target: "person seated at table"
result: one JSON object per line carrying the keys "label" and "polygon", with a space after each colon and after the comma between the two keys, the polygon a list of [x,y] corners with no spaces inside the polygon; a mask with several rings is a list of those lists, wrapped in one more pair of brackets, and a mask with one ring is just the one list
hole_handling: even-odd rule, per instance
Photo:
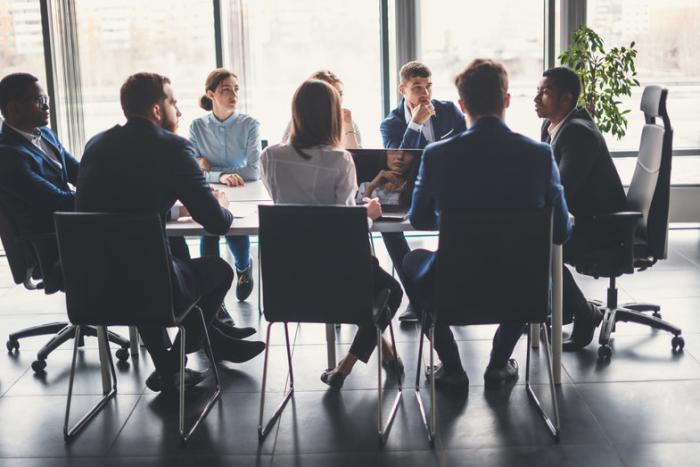
{"label": "person seated at table", "polygon": [[[5,119],[0,132],[0,204],[14,222],[23,235],[43,234],[54,231],[53,213],[57,211],[72,211],[74,207],[74,185],[77,180],[79,163],[61,143],[55,133],[48,127],[50,106],[48,98],[35,76],[27,73],[15,73],[5,76],[0,82],[0,112]],[[55,239],[35,239],[33,243],[41,262],[47,266],[43,280],[46,293],[52,293],[64,288]]]}
{"label": "person seated at table", "polygon": [[[262,168],[262,180],[275,203],[287,203],[325,205],[355,205],[355,194],[357,190],[355,167],[350,153],[340,148],[342,121],[339,93],[334,87],[323,81],[311,79],[304,82],[295,92],[292,104],[292,128],[289,143],[270,146],[264,150],[261,156]],[[328,369],[321,375],[321,380],[333,388],[340,388],[358,359],[367,363],[376,344],[376,334],[373,324],[359,327],[348,354],[339,362],[336,368]],[[403,293],[399,283],[380,267],[377,260],[372,258],[375,290],[391,289],[388,304],[392,318],[400,304]],[[400,376],[403,372],[403,364],[386,339],[382,339],[384,361],[382,367]],[[376,199],[367,203],[368,217],[374,220],[381,215],[381,207]],[[388,325],[389,321],[381,323],[383,329]]]}
{"label": "person seated at table", "polygon": [[[507,73],[503,65],[487,59],[477,59],[470,63],[455,79],[460,105],[467,115],[470,125],[468,130],[450,139],[429,145],[424,152],[415,186],[409,217],[412,225],[419,230],[435,230],[440,228],[440,212],[444,209],[521,209],[551,207],[553,211],[553,241],[557,244],[565,243],[571,231],[571,224],[557,166],[550,147],[513,132],[507,126],[504,120],[510,101]],[[485,386],[490,389],[518,378],[518,366],[516,360],[511,358],[513,350],[525,327],[524,323],[506,323],[499,326],[494,336],[490,359],[484,375]],[[426,368],[426,377],[434,372],[435,384],[468,391],[469,380],[461,362],[458,346],[448,325],[436,325],[433,345],[442,363],[433,368]],[[417,248],[406,255],[403,264],[404,272],[419,295],[420,302],[425,308],[431,305],[435,291],[435,252]],[[469,299],[469,291],[465,290],[465,300]]]}
{"label": "person seated at table", "polygon": [[[180,114],[169,78],[155,73],[138,73],[127,78],[120,90],[121,105],[127,121],[124,125],[117,125],[95,136],[87,143],[80,165],[76,197],[77,210],[82,212],[147,213],[157,214],[161,218],[165,237],[165,223],[177,199],[184,205],[178,209],[182,215],[189,215],[211,233],[222,235],[228,231],[233,220],[225,193],[211,189],[195,159],[195,150],[189,141],[176,135]],[[222,258],[211,256],[193,259],[178,258],[181,252],[171,255],[170,266],[174,309],[180,313],[195,302],[202,309],[209,331],[233,279],[233,270]],[[147,388],[156,391],[174,391],[179,384],[179,338],[171,345],[162,327],[142,326],[139,331],[156,369],[146,380]],[[235,339],[222,333],[210,332],[215,359],[236,362],[248,361],[266,349],[264,342]],[[201,349],[205,333],[197,313],[189,313],[182,324],[186,327],[186,353]],[[193,386],[202,381],[206,375],[202,372],[185,369],[185,386]],[[159,173],[155,178],[148,174]]]}
{"label": "person seated at table", "polygon": [[373,180],[361,183],[355,200],[360,204],[364,199],[378,198],[382,206],[410,206],[419,160],[414,153],[401,150],[388,150],[386,160],[386,168],[379,171]]}
{"label": "person seated at table", "polygon": [[[326,82],[335,88],[339,93],[342,116],[341,142],[340,147],[347,149],[362,148],[361,135],[358,127],[352,118],[352,112],[343,106],[344,84],[336,74],[329,70],[325,69],[321,69],[313,73],[308,79],[317,79]],[[289,138],[291,133],[292,123],[290,121],[285,132],[281,142],[289,142]]]}
{"label": "person seated at table", "polygon": [[[194,119],[190,125],[189,134],[197,155],[197,160],[204,171],[208,182],[221,184],[231,187],[243,186],[246,182],[259,180],[259,159],[261,147],[259,122],[249,115],[237,112],[239,87],[237,76],[229,70],[219,68],[208,74],[205,84],[205,93],[200,99],[199,106],[210,112],[204,116]],[[236,285],[236,296],[239,301],[247,299],[253,289],[252,260],[250,253],[250,240],[248,235],[226,235],[225,239],[235,259],[235,267],[238,278]],[[200,256],[219,256],[219,236],[202,236],[200,243]],[[224,307],[220,312],[229,323],[233,322]]]}

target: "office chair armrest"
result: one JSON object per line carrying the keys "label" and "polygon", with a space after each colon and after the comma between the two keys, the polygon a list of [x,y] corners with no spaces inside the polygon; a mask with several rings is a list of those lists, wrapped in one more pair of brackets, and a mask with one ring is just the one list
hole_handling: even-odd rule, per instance
{"label": "office chair armrest", "polygon": [[621,252],[621,262],[625,266],[625,272],[629,273],[633,271],[634,257],[634,242],[635,234],[638,222],[642,217],[642,213],[634,211],[622,211],[593,217],[593,223],[608,227],[617,233],[617,238],[620,242]]}
{"label": "office chair armrest", "polygon": [[642,217],[642,213],[635,211],[622,211],[620,212],[615,212],[608,214],[596,216],[592,218],[595,222],[608,222],[620,225],[624,225],[628,224],[634,226],[637,220]]}
{"label": "office chair armrest", "polygon": [[388,315],[389,313],[387,305],[390,294],[390,289],[384,288],[376,295],[374,300],[373,307],[373,321],[375,324],[379,323],[382,319],[383,315],[389,318]]}

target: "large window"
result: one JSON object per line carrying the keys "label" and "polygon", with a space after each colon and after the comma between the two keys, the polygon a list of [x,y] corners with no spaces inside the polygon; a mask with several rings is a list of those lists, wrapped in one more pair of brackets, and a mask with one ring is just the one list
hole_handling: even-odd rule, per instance
{"label": "large window", "polygon": [[433,71],[433,98],[457,101],[458,97],[453,82],[454,76],[474,58],[492,58],[503,63],[508,70],[511,98],[511,105],[507,112],[507,122],[512,129],[537,139],[539,135],[540,122],[534,111],[533,97],[543,70],[543,0],[523,0],[519,1],[493,0],[486,2],[475,0],[447,0],[439,2],[421,1],[420,57]]}
{"label": "large window", "polygon": [[126,77],[137,72],[146,71],[164,74],[170,78],[182,115],[179,131],[181,135],[187,135],[189,124],[201,112],[198,108],[198,100],[203,93],[206,76],[215,66],[214,16],[211,0],[151,0],[147,2],[132,0],[75,0],[78,31],[86,139],[124,120],[119,101],[119,89]]}
{"label": "large window", "polygon": [[0,75],[4,75],[16,72],[28,72],[38,77],[42,86],[46,89],[45,67],[43,51],[43,40],[41,20],[40,3],[35,0],[0,0]]}
{"label": "large window", "polygon": [[352,111],[353,118],[359,127],[364,147],[381,147],[379,125],[382,118],[381,97],[380,11],[378,0],[357,0],[350,2],[319,0],[231,0],[224,3],[226,63],[239,77],[241,88],[241,110],[261,121],[263,138],[275,143],[280,140],[291,117],[291,98],[298,85],[316,70],[327,68],[334,72],[344,83],[344,106]]}
{"label": "large window", "polygon": [[[639,53],[636,64],[641,87],[635,89],[631,98],[622,99],[624,107],[631,110],[627,135],[620,141],[610,135],[606,138],[611,151],[622,151],[637,150],[644,121],[639,106],[643,87],[648,84],[659,84],[669,88],[668,110],[674,129],[674,149],[700,149],[700,46],[700,0],[669,0],[662,2],[651,0],[588,0],[588,24],[603,37],[608,47],[628,44],[634,40]],[[675,184],[700,183],[700,157],[675,157],[671,180]],[[617,165],[625,182],[629,182],[634,166],[633,161],[618,160]]]}

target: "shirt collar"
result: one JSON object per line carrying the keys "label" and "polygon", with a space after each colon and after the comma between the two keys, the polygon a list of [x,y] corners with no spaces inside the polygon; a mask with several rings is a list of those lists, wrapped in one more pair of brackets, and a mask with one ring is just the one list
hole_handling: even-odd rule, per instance
{"label": "shirt collar", "polygon": [[214,115],[212,111],[209,114],[209,120],[211,124],[218,126],[228,127],[232,125],[238,118],[239,114],[238,112],[234,112],[233,114],[223,121],[219,121]]}
{"label": "shirt collar", "polygon": [[31,143],[36,145],[40,143],[42,134],[38,128],[34,128],[31,133],[21,130],[13,126],[6,122],[4,122],[3,125],[6,125],[11,128],[26,139]]}
{"label": "shirt collar", "polygon": [[576,107],[574,107],[557,125],[553,126],[552,127],[551,121],[547,129],[547,131],[550,137],[550,141],[553,141],[562,124],[567,120],[576,109]]}

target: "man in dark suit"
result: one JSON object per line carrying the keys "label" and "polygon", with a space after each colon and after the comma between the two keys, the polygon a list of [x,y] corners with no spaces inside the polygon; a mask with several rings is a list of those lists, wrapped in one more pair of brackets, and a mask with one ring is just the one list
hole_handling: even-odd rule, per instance
{"label": "man in dark suit", "polygon": [[[402,96],[400,104],[381,122],[380,129],[385,148],[423,149],[427,144],[457,135],[466,129],[464,114],[451,102],[431,99],[432,89],[431,72],[427,66],[415,61],[404,64],[399,72],[400,78],[399,91]],[[418,313],[413,303],[413,294],[401,269],[403,259],[410,249],[403,232],[382,234],[388,252],[411,301],[407,309],[398,318],[402,321],[418,321]]]}
{"label": "man in dark suit", "polygon": [[[213,234],[222,235],[227,233],[233,219],[224,193],[212,191],[196,161],[196,153],[189,142],[175,134],[180,114],[168,78],[152,73],[139,73],[128,78],[121,88],[121,103],[127,121],[93,137],[86,146],[81,163],[77,189],[77,210],[82,211],[156,213],[162,218],[163,229],[176,201],[180,200],[191,216]],[[233,272],[225,260],[213,256],[187,260],[172,256],[172,276],[175,310],[180,310],[197,301],[205,316],[216,352],[226,360],[237,362],[248,360],[264,350],[264,343],[232,339],[218,332],[210,326],[232,282]],[[156,367],[156,372],[148,378],[147,385],[153,390],[175,389],[177,381],[179,338],[170,350],[161,328],[143,327],[139,331]],[[188,336],[185,349],[190,352],[200,349],[204,335],[196,314],[191,313],[184,323]],[[186,384],[195,385],[205,377],[202,373],[187,369]]]}
{"label": "man in dark suit", "polygon": [[[541,140],[550,144],[559,167],[569,209],[575,218],[575,226],[571,240],[564,246],[564,261],[575,263],[577,257],[584,255],[593,248],[601,248],[615,241],[612,234],[599,228],[594,229],[588,220],[593,216],[626,210],[626,196],[620,179],[601,133],[587,110],[576,106],[581,90],[580,81],[576,73],[566,67],[557,67],[544,72],[534,99],[537,115],[545,120],[542,127]],[[569,269],[565,266],[563,270],[563,301],[564,323],[575,322],[571,337],[563,343],[564,350],[577,350],[589,344],[592,340],[595,328],[601,321],[603,314],[596,306],[588,302],[576,283]]]}
{"label": "man in dark suit", "polygon": [[[22,234],[40,234],[54,232],[53,213],[57,211],[72,211],[74,207],[74,191],[71,185],[76,183],[79,163],[61,144],[56,135],[47,126],[49,119],[49,99],[34,76],[24,73],[6,75],[0,82],[0,110],[5,120],[0,131],[0,203]],[[41,256],[40,261],[51,269],[44,278],[45,291],[50,294],[63,287],[58,264],[58,255],[55,240],[37,240],[33,243]]]}
{"label": "man in dark suit", "polygon": [[[549,147],[512,132],[503,121],[510,99],[507,74],[503,66],[490,60],[479,59],[472,62],[455,80],[460,97],[460,105],[467,115],[470,125],[469,129],[448,140],[429,145],[424,152],[409,214],[412,225],[421,230],[438,230],[441,209],[500,209],[553,207],[553,240],[559,245],[568,238],[571,226],[557,167]],[[494,387],[518,377],[518,363],[510,356],[524,328],[524,324],[500,325],[494,337],[490,360],[484,375],[486,387]],[[436,326],[434,346],[442,363],[426,372],[435,371],[436,384],[468,388],[468,378],[462,366],[457,346],[449,326]],[[419,249],[408,254],[404,260],[404,272],[412,283],[421,303],[430,303],[434,290],[434,264],[436,256],[434,252]]]}

